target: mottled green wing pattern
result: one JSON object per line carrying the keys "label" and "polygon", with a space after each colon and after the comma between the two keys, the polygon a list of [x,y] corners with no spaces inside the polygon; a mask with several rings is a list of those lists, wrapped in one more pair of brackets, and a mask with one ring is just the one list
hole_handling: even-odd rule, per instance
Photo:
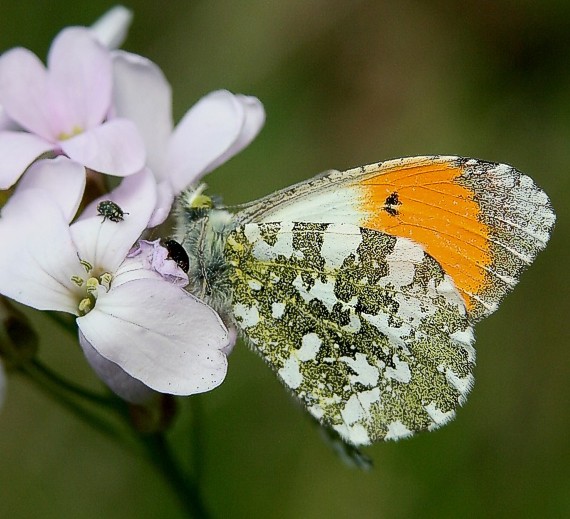
{"label": "mottled green wing pattern", "polygon": [[350,444],[365,445],[381,439],[398,439],[422,430],[434,429],[451,419],[457,406],[464,400],[472,384],[475,358],[472,329],[467,318],[463,301],[449,278],[434,259],[427,255],[420,246],[409,240],[346,224],[280,223],[244,224],[229,234],[225,250],[232,290],[232,305],[236,324],[285,384],[320,422],[333,428]]}

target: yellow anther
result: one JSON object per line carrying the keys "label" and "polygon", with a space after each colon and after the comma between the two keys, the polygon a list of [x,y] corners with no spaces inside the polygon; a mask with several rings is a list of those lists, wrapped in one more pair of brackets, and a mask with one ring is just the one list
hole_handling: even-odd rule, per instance
{"label": "yellow anther", "polygon": [[72,275],[70,279],[75,285],[79,287],[83,286],[84,280],[84,279],[79,276],[75,275]]}
{"label": "yellow anther", "polygon": [[73,137],[82,133],[83,133],[83,129],[80,127],[76,126],[74,127],[73,127],[70,133],[62,132],[57,136],[57,139],[61,141],[69,139]]}
{"label": "yellow anther", "polygon": [[87,314],[92,308],[93,304],[91,299],[87,297],[81,300],[78,307],[80,314],[83,315]]}
{"label": "yellow anther", "polygon": [[100,282],[103,287],[108,291],[110,287],[113,277],[110,273],[106,272],[100,276]]}
{"label": "yellow anther", "polygon": [[83,267],[88,274],[93,268],[93,267],[89,262],[80,259],[80,263]]}
{"label": "yellow anther", "polygon": [[86,289],[89,294],[96,296],[99,285],[99,281],[96,277],[92,277],[87,280],[86,285]]}

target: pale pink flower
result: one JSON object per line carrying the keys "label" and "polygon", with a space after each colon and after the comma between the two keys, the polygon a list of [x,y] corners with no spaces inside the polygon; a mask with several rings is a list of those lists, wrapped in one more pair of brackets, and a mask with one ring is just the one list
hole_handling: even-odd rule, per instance
{"label": "pale pink flower", "polygon": [[47,69],[35,55],[27,49],[17,48],[5,52],[0,58],[0,105],[5,119],[18,126],[20,131],[10,129],[6,122],[0,125],[0,189],[5,189],[13,185],[28,166],[41,155],[48,152],[66,155],[86,167],[96,171],[119,176],[126,176],[140,171],[145,163],[144,145],[135,125],[126,119],[110,118],[112,98],[113,74],[111,52],[100,43],[92,30],[73,26],[63,30],[55,39],[48,54]]}
{"label": "pale pink flower", "polygon": [[123,6],[119,5],[110,9],[99,18],[96,22],[91,25],[90,29],[98,40],[105,46],[110,49],[115,49],[120,47],[126,38],[129,27],[132,21],[133,15],[131,11]]}
{"label": "pale pink flower", "polygon": [[49,169],[67,170],[61,176],[71,178],[77,176],[73,169],[82,167],[61,158],[36,163],[29,176],[3,208],[0,219],[0,240],[4,244],[0,258],[0,294],[37,309],[68,312],[76,316],[80,343],[88,360],[100,377],[118,394],[129,401],[141,402],[153,391],[182,395],[208,391],[221,383],[226,375],[227,361],[222,349],[228,345],[228,333],[219,316],[209,307],[153,270],[145,269],[141,257],[127,258],[128,252],[146,227],[156,203],[156,183],[147,169],[125,178],[118,189],[108,196],[125,212],[123,221],[104,220],[97,212],[95,203],[86,209],[80,219],[69,225],[70,217],[83,186],[76,181],[74,193],[69,190],[66,196],[53,197],[54,189],[41,187],[41,177],[35,169],[56,178],[58,172]]}
{"label": "pale pink flower", "polygon": [[114,104],[117,116],[128,118],[136,124],[145,143],[147,156],[147,165],[152,171],[158,185],[158,202],[156,211],[149,225],[153,226],[162,222],[169,214],[174,197],[187,187],[197,182],[206,174],[228,160],[247,146],[258,134],[265,120],[263,105],[255,97],[233,94],[225,90],[215,91],[202,98],[188,111],[174,129],[171,112],[171,88],[161,70],[149,60],[140,56],[115,50],[113,59],[114,69]]}

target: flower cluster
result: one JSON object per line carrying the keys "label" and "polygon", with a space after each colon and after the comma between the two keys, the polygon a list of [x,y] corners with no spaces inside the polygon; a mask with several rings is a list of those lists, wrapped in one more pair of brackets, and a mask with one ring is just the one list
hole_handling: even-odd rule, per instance
{"label": "flower cluster", "polygon": [[[227,367],[226,354],[234,339],[214,310],[184,290],[186,275],[167,255],[159,242],[141,241],[148,229],[165,222],[177,194],[250,144],[264,123],[264,108],[256,98],[216,90],[198,101],[174,128],[171,117],[171,88],[158,66],[140,55],[117,50],[130,24],[130,12],[118,6],[91,27],[67,27],[54,39],[45,66],[32,52],[18,47],[0,55],[0,188],[7,199],[0,214],[0,294],[36,309],[72,313],[76,318],[79,342],[89,363],[106,384],[122,398],[140,404],[154,391],[184,396],[210,390],[223,382]],[[121,180],[114,189],[105,188],[108,174]],[[5,387],[0,365],[0,401]]]}

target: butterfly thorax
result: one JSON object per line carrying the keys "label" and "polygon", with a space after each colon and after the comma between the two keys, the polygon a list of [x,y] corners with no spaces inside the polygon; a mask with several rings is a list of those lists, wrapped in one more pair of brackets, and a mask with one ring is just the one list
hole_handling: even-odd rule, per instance
{"label": "butterfly thorax", "polygon": [[191,189],[183,193],[178,202],[178,222],[176,239],[182,244],[189,256],[189,268],[188,272],[189,282],[187,290],[194,295],[209,304],[225,317],[229,314],[230,295],[231,293],[228,272],[228,265],[224,255],[224,248],[228,235],[236,225],[232,214],[226,210],[216,206],[216,202],[209,196],[203,194],[204,185],[195,189]]}

